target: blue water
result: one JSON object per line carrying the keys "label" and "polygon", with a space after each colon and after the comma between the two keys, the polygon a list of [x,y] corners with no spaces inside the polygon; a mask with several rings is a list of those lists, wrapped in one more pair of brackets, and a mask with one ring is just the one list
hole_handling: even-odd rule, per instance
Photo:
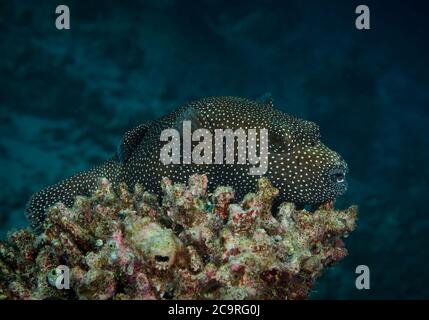
{"label": "blue water", "polygon": [[[423,1],[364,1],[371,9],[371,30],[358,31],[355,27],[355,8],[361,1],[173,1],[49,1],[0,1],[0,233],[3,238],[7,230],[26,226],[23,210],[29,196],[43,187],[102,161],[111,155],[125,130],[143,122],[155,119],[187,101],[207,96],[230,95],[255,98],[267,92],[272,94],[276,106],[286,112],[319,123],[324,143],[342,154],[350,165],[349,192],[336,203],[341,207],[358,203],[360,210],[358,228],[346,241],[350,255],[322,276],[310,298],[315,299],[331,298],[340,299],[429,298],[429,258],[428,254],[429,222],[426,202],[428,190],[429,137],[427,128],[429,124],[428,7]],[[60,4],[69,4],[71,12],[71,30],[61,32],[55,28],[55,7]],[[355,267],[361,264],[368,265],[371,272],[371,289],[359,291],[355,287]]]}

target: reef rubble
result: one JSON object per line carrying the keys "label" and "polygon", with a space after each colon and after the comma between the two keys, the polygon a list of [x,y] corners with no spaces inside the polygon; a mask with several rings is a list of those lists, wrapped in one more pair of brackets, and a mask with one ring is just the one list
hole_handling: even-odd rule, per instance
{"label": "reef rubble", "polygon": [[[73,207],[69,208],[59,203],[49,209],[42,234],[37,234],[26,228],[10,234],[6,242],[0,242],[0,299],[306,299],[315,281],[327,267],[344,258],[347,252],[342,239],[355,229],[358,209],[354,206],[344,210],[336,210],[325,204],[313,212],[297,209],[293,203],[282,203],[276,213],[271,213],[272,203],[278,192],[265,177],[259,180],[257,192],[248,194],[238,203],[234,197],[234,189],[220,186],[212,194],[207,191],[207,175],[192,175],[187,185],[173,183],[168,177],[162,180],[163,198],[145,191],[138,183],[131,192],[124,183],[115,188],[105,179],[100,179],[98,190],[88,197],[76,197]],[[58,265],[69,268],[70,286],[68,290],[57,289]]]}

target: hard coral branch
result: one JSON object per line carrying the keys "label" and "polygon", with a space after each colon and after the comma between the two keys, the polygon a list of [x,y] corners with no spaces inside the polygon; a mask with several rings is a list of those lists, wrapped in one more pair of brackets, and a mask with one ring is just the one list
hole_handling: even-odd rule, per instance
{"label": "hard coral branch", "polygon": [[[234,191],[229,187],[218,187],[211,195],[207,191],[208,178],[204,175],[192,175],[188,185],[176,184],[166,178],[162,182],[164,195],[160,206],[156,196],[144,191],[140,185],[136,185],[132,193],[124,183],[116,191],[106,179],[102,179],[96,192],[90,197],[77,197],[72,209],[59,204],[49,208],[42,235],[37,236],[28,230],[21,230],[10,235],[8,241],[0,244],[0,299],[253,299],[302,299],[307,297],[315,281],[325,268],[342,259],[347,254],[342,238],[355,229],[357,210],[355,206],[341,212],[324,205],[313,213],[296,209],[293,203],[282,203],[276,216],[271,213],[272,202],[279,192],[265,177],[260,179],[257,193],[245,196],[241,203],[234,203]],[[70,290],[56,289],[57,274],[55,270],[60,264],[70,268]]]}

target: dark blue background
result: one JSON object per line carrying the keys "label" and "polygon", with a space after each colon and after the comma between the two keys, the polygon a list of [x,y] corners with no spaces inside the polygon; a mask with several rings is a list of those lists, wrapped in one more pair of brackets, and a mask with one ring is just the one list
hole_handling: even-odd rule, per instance
{"label": "dark blue background", "polygon": [[[315,121],[320,125],[323,141],[344,156],[350,167],[349,192],[337,202],[339,207],[357,203],[360,208],[358,229],[345,241],[351,253],[344,261],[324,274],[310,298],[399,298],[429,298],[428,243],[429,222],[427,209],[429,97],[428,84],[428,8],[423,1],[199,1],[24,1],[0,0],[0,228],[4,237],[6,230],[26,225],[23,209],[29,196],[43,187],[100,162],[111,155],[125,130],[138,124],[159,117],[187,101],[207,96],[230,95],[254,98],[271,91],[277,107],[293,115]],[[371,30],[361,32],[355,28],[355,6],[366,3],[371,8]],[[68,3],[71,10],[71,31],[55,30],[55,6]],[[355,267],[360,264],[369,265],[371,272],[371,290],[357,291],[354,285]]]}

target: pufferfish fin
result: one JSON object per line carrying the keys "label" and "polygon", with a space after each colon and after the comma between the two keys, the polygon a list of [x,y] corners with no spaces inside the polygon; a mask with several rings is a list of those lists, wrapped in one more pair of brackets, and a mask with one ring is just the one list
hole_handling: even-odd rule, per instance
{"label": "pufferfish fin", "polygon": [[205,128],[205,120],[201,111],[198,110],[198,107],[191,105],[182,110],[177,116],[174,121],[173,124],[172,128],[176,129],[177,131],[182,132],[183,128],[183,122],[186,121],[191,121],[191,126],[193,131],[197,128]]}
{"label": "pufferfish fin", "polygon": [[267,92],[268,93],[265,93],[258,98],[257,97],[256,102],[260,103],[261,104],[265,105],[271,108],[274,108],[273,98],[271,93]]}
{"label": "pufferfish fin", "polygon": [[34,231],[39,232],[43,230],[43,225],[47,212],[48,208],[58,203],[62,203],[68,207],[72,206],[75,200],[75,197],[79,195],[88,196],[95,191],[100,181],[100,178],[106,178],[113,184],[115,183],[121,167],[113,158],[89,170],[78,173],[54,185],[48,187],[34,194],[27,204],[25,211],[26,211],[26,215],[31,227]]}
{"label": "pufferfish fin", "polygon": [[136,149],[147,132],[150,124],[150,122],[148,123],[142,124],[138,126],[127,131],[122,138],[121,142],[118,146],[117,153],[117,157],[120,163],[126,163],[131,156],[134,150]]}
{"label": "pufferfish fin", "polygon": [[292,144],[293,140],[293,136],[290,130],[278,129],[276,130],[270,130],[269,133],[269,151],[273,153],[279,153],[287,151],[291,149]]}

